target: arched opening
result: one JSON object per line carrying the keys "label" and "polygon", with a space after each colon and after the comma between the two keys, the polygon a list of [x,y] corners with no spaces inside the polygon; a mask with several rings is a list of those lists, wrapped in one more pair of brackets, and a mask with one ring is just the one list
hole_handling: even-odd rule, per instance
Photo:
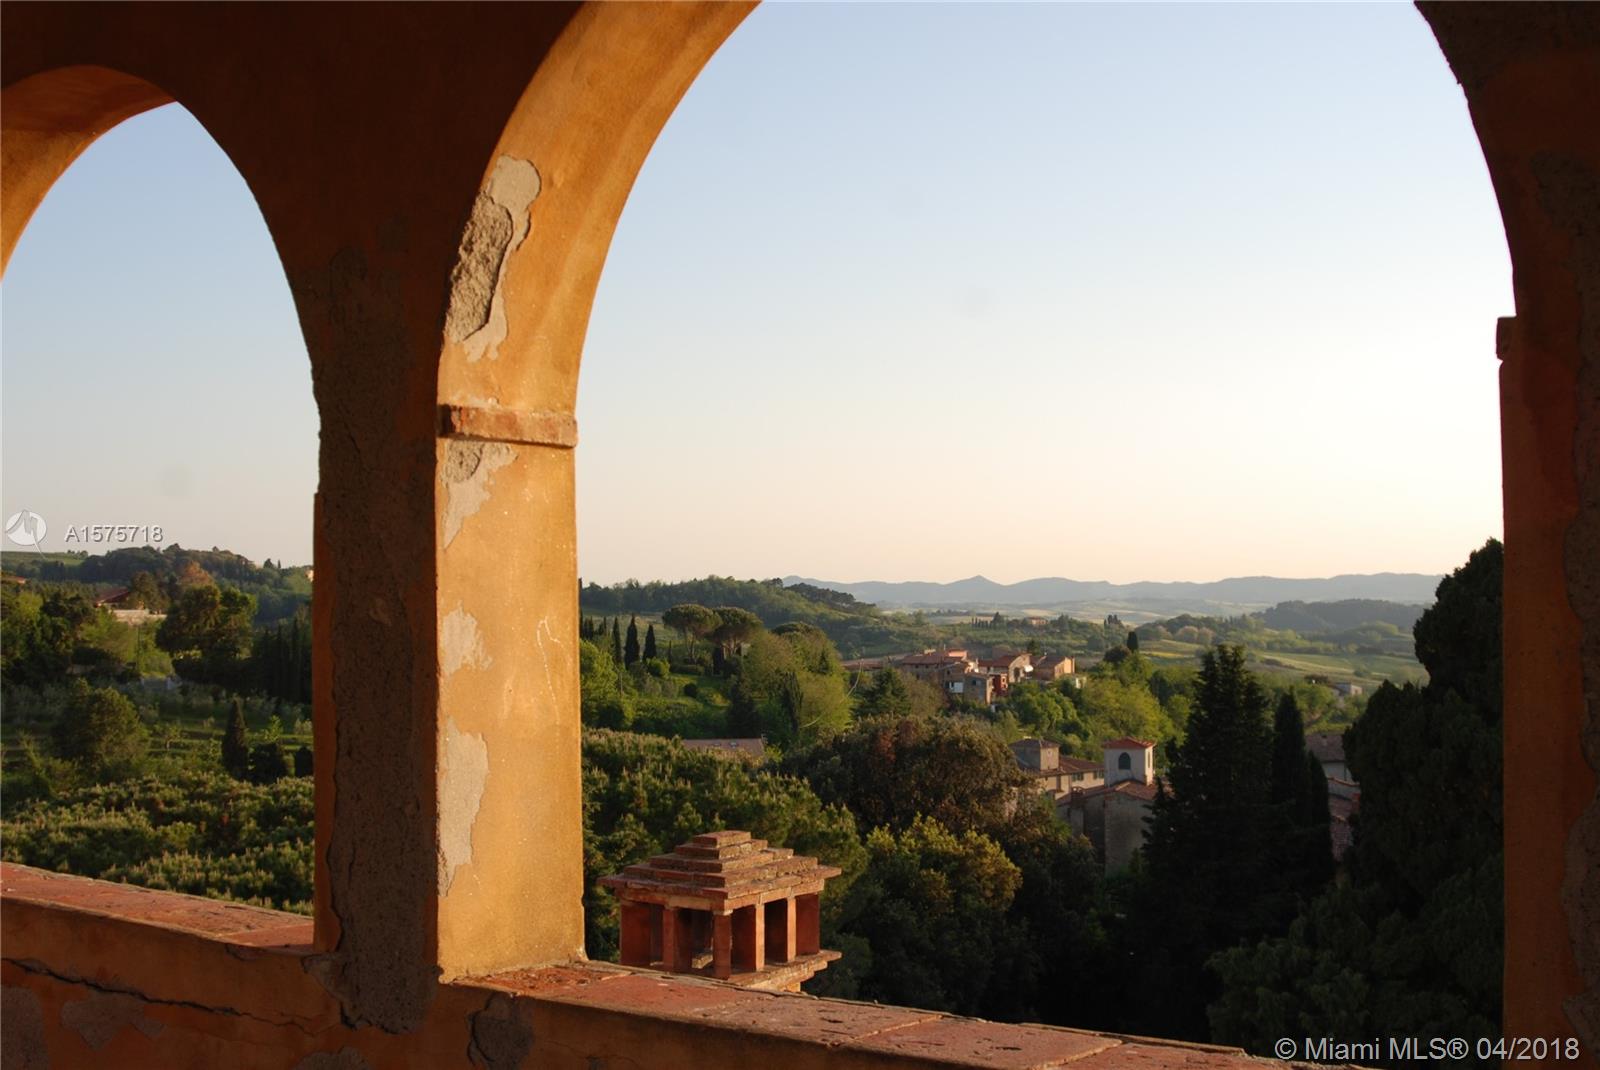
{"label": "arched opening", "polygon": [[[828,579],[943,580],[1008,568],[989,554],[1021,558],[1002,579],[1088,574],[1128,581],[1167,578],[1452,570],[1499,528],[1496,362],[1487,322],[1512,308],[1502,225],[1469,120],[1426,26],[1413,9],[1371,11],[1359,30],[1332,11],[1266,14],[1285,33],[1253,42],[1244,23],[1264,13],[1197,10],[1155,26],[1144,13],[1071,9],[890,11],[767,7],[753,15],[699,76],[640,173],[599,288],[579,400],[579,554],[583,579],[618,583],[580,608],[602,622],[595,644],[621,664],[637,661],[621,630],[661,629],[671,599],[621,582],[781,576],[784,593]],[[651,706],[646,733],[775,739],[759,719],[738,720],[730,685],[725,719],[655,716],[663,686],[640,674],[637,706]],[[950,632],[843,652],[862,661],[983,642]],[[945,83],[907,69],[920,47],[963,76]],[[1083,81],[1053,98],[1037,72],[1069,70],[1084,65]],[[1124,22],[1120,54],[1092,18]],[[915,160],[920,175],[877,171],[894,156]],[[1282,674],[1297,683],[1320,672],[1315,657]],[[1194,643],[1139,642],[1148,658]],[[932,577],[922,570],[930,547],[950,563]],[[983,63],[1019,45],[1032,62]],[[903,1004],[915,997],[878,991],[847,994]],[[1167,1036],[1176,1031],[1121,1021],[1116,1028]],[[1394,636],[1412,665],[1408,620]],[[825,65],[831,77],[823,94],[808,75]],[[1429,441],[1458,465],[1429,463]],[[629,717],[612,703],[601,714],[615,726]],[[703,694],[706,678],[673,674]],[[1079,42],[1052,23],[1074,19]],[[932,118],[909,101],[926,92]],[[1108,546],[1133,552],[1112,566]]]}
{"label": "arched opening", "polygon": [[312,896],[311,527],[318,427],[304,340],[274,243],[243,177],[192,115],[147,83],[101,68],[67,68],[6,88],[6,164],[7,271],[3,287],[5,513],[37,516],[43,538],[6,538],[6,860],[310,913]]}

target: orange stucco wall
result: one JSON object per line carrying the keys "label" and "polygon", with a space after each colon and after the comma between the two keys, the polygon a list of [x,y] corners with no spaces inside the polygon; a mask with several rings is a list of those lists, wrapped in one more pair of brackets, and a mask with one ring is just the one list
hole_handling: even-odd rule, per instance
{"label": "orange stucco wall", "polygon": [[231,1070],[421,1070],[473,1066],[499,1070],[536,1066],[561,1070],[624,1066],[667,1070],[759,1066],[782,1070],[919,1070],[968,1066],[1015,1070],[1067,1061],[1086,1070],[1181,1067],[1191,1070],[1248,1070],[1270,1065],[1225,1048],[1167,1044],[1073,1030],[996,1024],[929,1012],[758,991],[717,982],[587,964],[510,972],[442,984],[423,1017],[403,1034],[353,1026],[341,1016],[339,1003],[312,976],[311,924],[303,917],[5,865],[0,867],[3,894],[3,1059],[10,1070],[115,1066],[121,1070],[227,1067]]}

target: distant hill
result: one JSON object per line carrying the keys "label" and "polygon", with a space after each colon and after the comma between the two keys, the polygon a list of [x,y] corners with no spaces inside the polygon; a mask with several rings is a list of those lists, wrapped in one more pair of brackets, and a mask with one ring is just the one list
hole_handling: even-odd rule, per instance
{"label": "distant hill", "polygon": [[1282,603],[1258,614],[1266,627],[1282,630],[1292,630],[1305,635],[1344,631],[1375,623],[1390,624],[1408,633],[1426,609],[1426,605],[1405,605],[1392,602],[1366,599],[1353,599],[1328,602],[1313,602],[1294,601]]}
{"label": "distant hill", "polygon": [[801,582],[849,594],[879,607],[992,609],[1011,608],[1062,610],[1085,605],[1125,605],[1171,615],[1180,612],[1250,612],[1289,602],[1321,603],[1354,600],[1369,600],[1422,605],[1431,604],[1441,576],[1399,572],[1317,578],[1238,577],[1209,582],[1138,582],[1122,584],[1051,577],[1004,584],[979,576],[947,583],[870,581],[851,583],[787,576],[785,584]]}
{"label": "distant hill", "polygon": [[310,600],[311,582],[306,566],[283,567],[268,560],[259,565],[238,554],[223,549],[196,550],[170,544],[160,549],[149,547],[124,547],[93,555],[73,552],[37,553],[33,551],[0,551],[0,565],[6,572],[34,581],[80,583],[101,590],[129,584],[135,574],[145,572],[162,585],[174,579],[193,580],[237,588],[257,598],[256,624],[268,624],[291,617]]}

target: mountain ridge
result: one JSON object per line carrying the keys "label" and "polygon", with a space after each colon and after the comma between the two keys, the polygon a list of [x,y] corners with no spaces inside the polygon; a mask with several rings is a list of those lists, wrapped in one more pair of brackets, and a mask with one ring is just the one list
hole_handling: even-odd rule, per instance
{"label": "mountain ridge", "polygon": [[1189,602],[1199,599],[1209,603],[1266,607],[1288,601],[1318,602],[1370,599],[1410,604],[1432,604],[1441,574],[1384,572],[1300,578],[1261,576],[1230,577],[1214,581],[1137,581],[1121,584],[1098,580],[1074,580],[1063,577],[1041,577],[1004,585],[980,575],[943,583],[931,581],[870,581],[844,582],[786,575],[784,584],[806,583],[848,594],[883,607],[926,607],[1039,608],[1083,602],[1126,600],[1142,602]]}

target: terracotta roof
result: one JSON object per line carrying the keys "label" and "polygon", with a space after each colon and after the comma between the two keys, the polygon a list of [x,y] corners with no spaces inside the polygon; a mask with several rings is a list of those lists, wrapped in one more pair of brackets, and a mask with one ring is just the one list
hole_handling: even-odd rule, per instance
{"label": "terracotta roof", "polygon": [[1306,746],[1318,760],[1324,763],[1345,761],[1342,733],[1316,733],[1306,736]]}
{"label": "terracotta roof", "polygon": [[919,654],[915,655],[909,655],[899,659],[898,664],[905,665],[923,665],[936,666],[959,662],[963,659],[947,654]]}
{"label": "terracotta roof", "polygon": [[1062,772],[1077,773],[1102,771],[1103,763],[1072,757],[1061,757],[1059,767]]}
{"label": "terracotta roof", "polygon": [[1120,737],[1120,738],[1103,742],[1103,749],[1141,749],[1152,748],[1155,744],[1150,741],[1141,740],[1131,737]]}
{"label": "terracotta roof", "polygon": [[1119,794],[1147,802],[1154,801],[1160,788],[1155,784],[1148,784],[1135,780],[1123,780],[1109,785],[1100,785],[1091,788],[1076,790],[1060,802],[1065,803],[1069,800],[1096,798],[1111,794]]}
{"label": "terracotta roof", "polygon": [[788,895],[820,891],[823,882],[841,873],[837,868],[820,864],[815,857],[795,856],[790,848],[770,848],[765,840],[752,839],[748,831],[726,830],[695,836],[668,854],[653,856],[648,862],[627,866],[621,873],[601,878],[600,884],[633,900],[667,902],[671,905],[696,904],[704,907],[733,908]]}

